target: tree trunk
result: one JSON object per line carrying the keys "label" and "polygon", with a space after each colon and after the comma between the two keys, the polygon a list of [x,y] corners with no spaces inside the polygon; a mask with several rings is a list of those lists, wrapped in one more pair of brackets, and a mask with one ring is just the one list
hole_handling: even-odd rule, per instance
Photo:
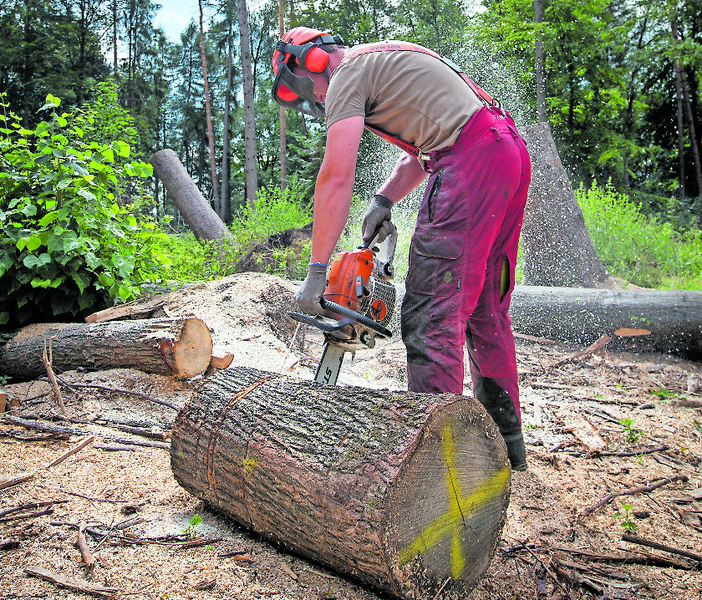
{"label": "tree trunk", "polygon": [[154,174],[162,181],[174,204],[198,239],[213,240],[225,239],[231,241],[231,236],[225,225],[203,196],[188,174],[175,153],[168,148],[157,152],[153,155],[150,161],[154,169]]}
{"label": "tree trunk", "polygon": [[572,288],[517,286],[513,292],[510,311],[514,332],[556,340],[588,345],[605,334],[613,339],[612,346],[620,350],[632,346],[637,349],[670,352],[698,360],[702,357],[702,292],[687,290],[670,291],[654,290],[612,290]]}
{"label": "tree trunk", "polygon": [[679,64],[675,59],[674,64],[676,95],[677,121],[678,136],[678,170],[680,197],[685,199],[686,195],[685,174],[684,139],[684,129],[682,87],[682,83]]}
{"label": "tree trunk", "polygon": [[215,212],[219,215],[221,214],[221,208],[217,189],[218,185],[216,170],[214,143],[214,136],[210,106],[209,89],[204,37],[203,11],[202,0],[198,0],[199,6],[200,42],[200,49],[203,77],[203,91],[206,115],[206,122],[208,138],[209,159],[211,180],[211,184],[213,203]]}
{"label": "tree trunk", "polygon": [[138,369],[146,372],[187,378],[204,372],[210,364],[212,349],[212,340],[208,329],[204,322],[196,318],[177,318],[173,319],[150,319],[77,324],[36,324],[23,328],[15,337],[0,348],[0,375],[9,376],[20,381],[28,381],[46,375],[46,369],[42,361],[45,341],[51,352],[53,369],[60,371],[82,368],[96,370],[126,367]]}
{"label": "tree trunk", "polygon": [[[694,170],[698,196],[702,195],[702,166],[700,158],[694,121],[687,85],[684,65],[675,59],[676,75],[679,75],[682,90],[684,107],[688,122],[688,131],[693,159]],[[677,46],[678,40],[678,34],[675,19],[671,17],[671,29],[674,45]]]}
{"label": "tree trunk", "polygon": [[249,206],[253,208],[257,193],[256,145],[255,140],[255,124],[254,103],[253,82],[249,33],[246,0],[237,0],[240,49],[242,64],[242,82],[244,101],[244,121],[245,157],[246,196]]}
{"label": "tree trunk", "polygon": [[597,255],[586,228],[582,212],[577,202],[558,154],[548,123],[537,123],[522,128],[521,132],[526,142],[532,162],[532,179],[525,214],[521,240],[524,256],[524,284],[529,285],[576,287],[604,287],[609,285],[609,275]]}
{"label": "tree trunk", "polygon": [[[547,122],[546,96],[545,81],[545,56],[543,46],[543,32],[537,28],[535,42],[535,58],[536,100],[537,116],[538,122]],[[534,5],[535,23],[538,28],[543,22],[544,14],[544,0],[534,0]]]}
{"label": "tree trunk", "polygon": [[231,212],[231,205],[229,195],[229,165],[228,161],[229,149],[229,123],[232,83],[232,62],[233,46],[232,15],[228,6],[227,8],[228,31],[227,36],[228,53],[227,58],[226,93],[225,98],[224,109],[222,149],[221,202],[220,211],[219,215],[224,223],[230,222]]}
{"label": "tree trunk", "polygon": [[510,473],[503,442],[494,424],[477,400],[461,396],[379,391],[356,387],[333,387],[242,367],[230,368],[209,378],[196,397],[180,411],[172,432],[171,463],[175,478],[185,489],[260,534],[293,551],[402,599],[464,599],[488,567],[503,526],[510,488]]}

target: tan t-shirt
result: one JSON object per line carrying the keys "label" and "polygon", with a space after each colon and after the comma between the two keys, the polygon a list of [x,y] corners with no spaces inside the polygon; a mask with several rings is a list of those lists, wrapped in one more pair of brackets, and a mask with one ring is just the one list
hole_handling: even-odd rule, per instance
{"label": "tan t-shirt", "polygon": [[326,123],[327,127],[340,120],[353,116],[364,116],[366,124],[418,147],[425,154],[453,144],[465,124],[482,105],[480,101],[461,77],[447,65],[435,57],[418,52],[403,50],[361,54],[345,60],[335,69],[331,78],[325,101]]}

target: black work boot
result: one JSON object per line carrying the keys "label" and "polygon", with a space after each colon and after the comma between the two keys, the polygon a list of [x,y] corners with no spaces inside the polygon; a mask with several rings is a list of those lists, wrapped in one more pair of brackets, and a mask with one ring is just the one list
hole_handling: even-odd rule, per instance
{"label": "black work boot", "polygon": [[527,467],[526,455],[521,424],[514,405],[508,393],[504,390],[492,379],[477,375],[474,370],[472,374],[473,386],[473,395],[485,408],[495,422],[505,442],[512,470],[517,471],[525,471]]}

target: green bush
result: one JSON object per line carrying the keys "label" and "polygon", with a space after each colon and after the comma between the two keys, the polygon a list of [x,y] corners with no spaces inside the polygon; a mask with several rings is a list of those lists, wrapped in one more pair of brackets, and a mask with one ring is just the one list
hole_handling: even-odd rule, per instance
{"label": "green bush", "polygon": [[576,197],[583,212],[588,231],[599,257],[611,274],[639,286],[653,288],[670,288],[697,289],[702,287],[702,232],[693,228],[683,233],[677,232],[671,224],[642,214],[626,195],[616,192],[610,185],[600,189],[594,182],[590,188],[580,187],[576,192]]}
{"label": "green bush", "polygon": [[[104,103],[67,113],[58,114],[59,99],[50,95],[41,110],[51,115],[32,130],[24,128],[18,115],[6,114],[7,107],[0,94],[0,230],[0,325],[12,326],[38,320],[66,320],[138,295],[141,285],[159,279],[156,272],[169,261],[157,250],[162,234],[151,220],[134,214],[144,202],[141,179],[152,174],[151,166],[141,161],[129,161],[130,145],[108,133],[104,136],[100,124],[105,108]],[[129,118],[108,93],[105,101],[112,106],[111,127],[126,130]]]}
{"label": "green bush", "polygon": [[[232,274],[236,271],[238,261],[257,244],[264,242],[275,234],[293,228],[301,228],[312,221],[312,209],[303,186],[294,177],[284,191],[275,186],[266,187],[259,190],[253,208],[247,205],[236,215],[231,228],[233,244],[223,246],[220,242],[198,242],[191,233],[169,237],[163,247],[172,264],[168,272],[171,279],[189,282],[209,280]],[[268,254],[261,258],[259,270],[288,278],[297,279],[304,277],[309,259],[309,242],[300,247],[270,248]]]}

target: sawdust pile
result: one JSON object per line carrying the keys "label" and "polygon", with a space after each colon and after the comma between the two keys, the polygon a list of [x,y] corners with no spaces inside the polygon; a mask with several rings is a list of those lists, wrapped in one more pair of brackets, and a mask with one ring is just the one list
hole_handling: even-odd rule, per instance
{"label": "sawdust pile", "polygon": [[[184,381],[122,369],[95,373],[75,371],[59,374],[63,382],[96,386],[63,390],[71,421],[60,420],[46,381],[3,386],[8,395],[20,402],[12,417],[56,426],[56,432],[37,431],[7,420],[0,424],[0,484],[26,473],[34,477],[0,490],[0,588],[3,598],[73,598],[87,595],[40,579],[41,573],[72,579],[94,596],[142,599],[201,599],[372,600],[379,597],[372,591],[313,563],[281,551],[208,508],[178,487],[170,473],[167,435],[176,411],[120,390],[132,390],[182,407],[202,378]],[[613,354],[601,351],[576,355],[582,348],[517,339],[529,471],[513,474],[511,502],[501,548],[472,599],[540,598],[693,598],[702,596],[702,576],[693,557],[702,554],[702,409],[702,365],[663,355]],[[311,380],[321,349],[321,335],[300,331],[286,315],[296,285],[280,278],[246,273],[169,293],[163,312],[171,316],[194,314],[210,326],[214,344],[233,353],[233,366],[244,365]],[[399,339],[345,360],[339,384],[404,390],[404,349]],[[96,563],[87,571],[75,542],[82,527]],[[95,436],[94,442],[52,467],[47,466],[86,436]],[[626,532],[681,552],[675,553],[621,540]],[[622,560],[635,555],[640,564]]]}

